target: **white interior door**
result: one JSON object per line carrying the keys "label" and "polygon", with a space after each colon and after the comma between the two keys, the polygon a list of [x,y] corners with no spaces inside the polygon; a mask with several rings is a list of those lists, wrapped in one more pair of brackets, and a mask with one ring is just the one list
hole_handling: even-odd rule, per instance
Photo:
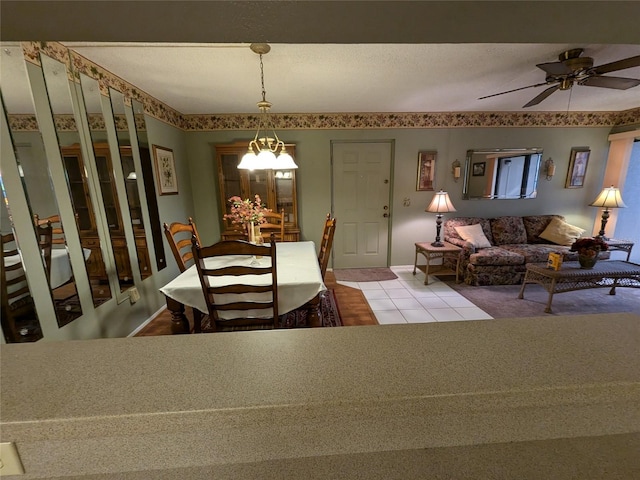
{"label": "white interior door", "polygon": [[333,247],[334,254],[333,267],[339,268],[388,267],[389,226],[390,214],[390,184],[392,149],[392,142],[332,142],[333,210],[337,222]]}

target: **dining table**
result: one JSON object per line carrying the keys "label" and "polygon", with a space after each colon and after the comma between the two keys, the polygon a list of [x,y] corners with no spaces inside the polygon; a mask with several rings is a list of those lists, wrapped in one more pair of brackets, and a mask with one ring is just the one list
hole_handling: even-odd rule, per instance
{"label": "dining table", "polygon": [[[314,241],[300,241],[298,242],[280,242],[276,244],[276,256],[278,303],[279,316],[299,308],[305,308],[309,310],[310,326],[317,326],[319,318],[319,294],[327,289],[324,283],[317,257]],[[189,321],[185,315],[185,306],[193,308],[195,315],[208,314],[207,305],[196,265],[192,265],[159,290],[165,295],[167,307],[171,314],[172,334],[190,333]],[[256,262],[266,266],[271,261],[270,257],[257,258],[252,256],[230,255],[205,259],[206,268],[219,268]],[[229,283],[229,277],[209,277],[212,286],[223,286]],[[257,284],[266,280],[255,279]]]}
{"label": "dining table", "polygon": [[[55,289],[69,282],[73,277],[73,273],[68,252],[66,247],[51,248],[51,260],[50,279],[49,281],[51,289]],[[24,265],[21,257],[21,253],[5,257],[5,264],[7,267],[19,264]],[[21,268],[8,273],[8,280],[16,277],[22,274],[24,268]],[[85,260],[90,256],[91,250],[83,247],[83,252]]]}

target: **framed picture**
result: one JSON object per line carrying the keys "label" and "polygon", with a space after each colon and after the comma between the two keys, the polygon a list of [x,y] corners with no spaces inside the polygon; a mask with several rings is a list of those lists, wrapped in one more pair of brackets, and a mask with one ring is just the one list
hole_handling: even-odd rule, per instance
{"label": "framed picture", "polygon": [[178,185],[173,152],[171,149],[163,147],[157,145],[153,145],[153,152],[156,164],[156,170],[157,172],[160,195],[178,194]]}
{"label": "framed picture", "polygon": [[587,147],[573,147],[571,152],[568,171],[565,186],[565,188],[583,188],[590,153],[590,149]]}
{"label": "framed picture", "polygon": [[475,176],[485,176],[486,162],[478,162],[473,164],[472,171],[472,175]]}
{"label": "framed picture", "polygon": [[433,191],[435,182],[435,167],[437,152],[435,151],[420,151],[418,157],[417,187],[416,188],[417,191]]}

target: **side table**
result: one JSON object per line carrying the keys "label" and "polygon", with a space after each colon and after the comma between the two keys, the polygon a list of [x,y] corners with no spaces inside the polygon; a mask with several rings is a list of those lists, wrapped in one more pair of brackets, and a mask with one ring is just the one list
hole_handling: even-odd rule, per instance
{"label": "side table", "polygon": [[610,251],[623,251],[627,253],[626,261],[629,261],[631,251],[634,245],[634,242],[630,240],[623,240],[610,238],[610,239],[604,241],[608,244]]}
{"label": "side table", "polygon": [[[425,279],[424,284],[428,286],[430,274],[441,275],[455,275],[456,279],[456,283],[458,283],[458,277],[461,248],[447,242],[443,242],[445,246],[439,247],[433,246],[431,243],[425,242],[415,243],[415,254],[413,275],[416,275],[416,270],[419,269],[425,273]],[[444,267],[442,263],[432,264],[432,260],[437,259],[443,260],[446,258],[454,259],[456,262],[456,266],[455,270]],[[426,260],[426,265],[418,265],[418,254],[422,254]]]}

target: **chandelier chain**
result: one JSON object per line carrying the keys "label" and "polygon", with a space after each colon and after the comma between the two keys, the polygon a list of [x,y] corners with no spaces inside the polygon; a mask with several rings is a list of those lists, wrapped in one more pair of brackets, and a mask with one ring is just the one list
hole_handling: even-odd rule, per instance
{"label": "chandelier chain", "polygon": [[266,92],[264,82],[264,77],[263,56],[262,54],[259,55],[260,61],[261,80],[262,92],[262,102],[266,101]]}

